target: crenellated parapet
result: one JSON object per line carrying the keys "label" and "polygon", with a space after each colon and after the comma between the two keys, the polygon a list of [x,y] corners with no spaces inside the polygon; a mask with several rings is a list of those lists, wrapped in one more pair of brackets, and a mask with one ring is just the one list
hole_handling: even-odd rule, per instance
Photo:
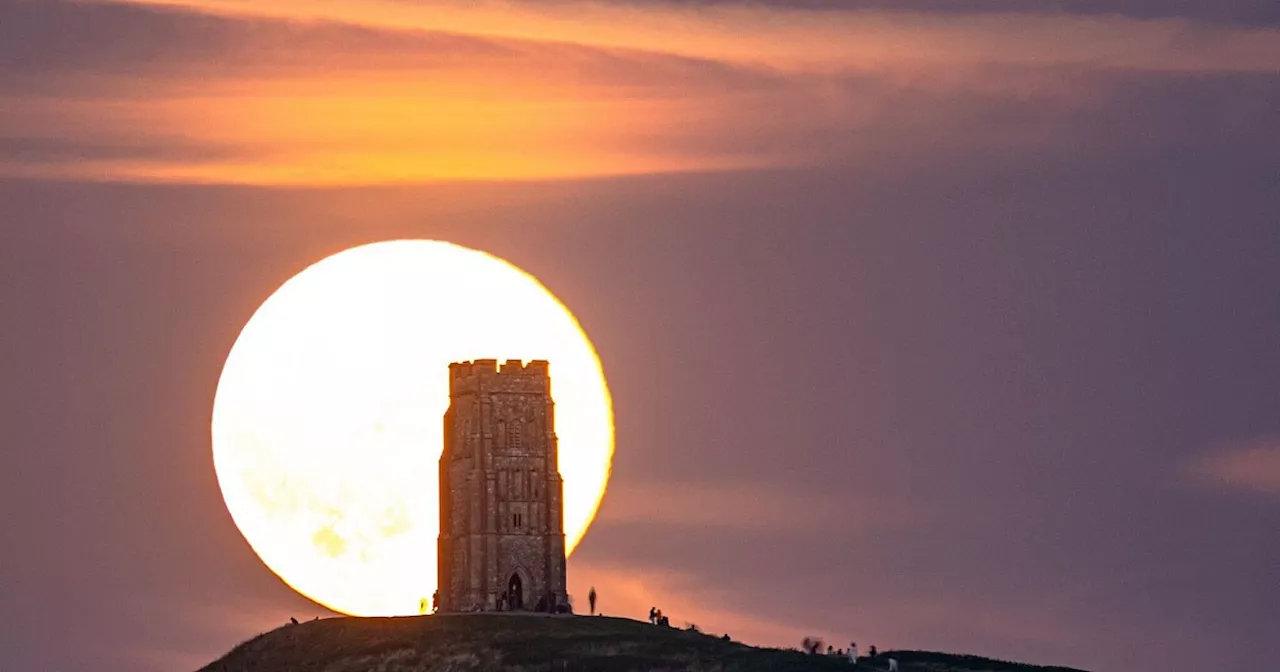
{"label": "crenellated parapet", "polygon": [[468,394],[481,394],[494,392],[524,394],[548,394],[550,389],[549,364],[546,360],[532,360],[526,364],[519,360],[508,360],[500,365],[493,359],[481,359],[469,362],[451,363],[450,368],[450,396],[455,397]]}

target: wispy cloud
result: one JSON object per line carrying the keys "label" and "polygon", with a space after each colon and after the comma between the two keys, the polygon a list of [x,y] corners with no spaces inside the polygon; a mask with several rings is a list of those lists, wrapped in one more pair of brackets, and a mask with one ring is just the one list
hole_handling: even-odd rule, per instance
{"label": "wispy cloud", "polygon": [[[857,639],[864,647],[873,642],[884,648],[932,647],[973,651],[971,641],[1001,639],[1048,650],[1071,652],[1083,617],[1067,589],[986,596],[987,601],[957,601],[954,596],[932,595],[923,589],[879,588],[859,592],[838,581],[807,588],[804,583],[763,576],[732,581],[717,572],[708,570],[676,571],[633,558],[591,559],[570,558],[569,587],[577,611],[584,611],[586,594],[591,586],[598,590],[600,611],[608,615],[644,619],[650,607],[659,607],[677,628],[695,624],[705,632],[730,634],[733,639],[760,646],[795,648],[805,636],[820,636],[835,644]],[[811,589],[822,597],[797,599],[794,591]],[[776,571],[782,575],[792,570],[780,566]],[[788,593],[777,593],[784,584]]]}
{"label": "wispy cloud", "polygon": [[819,530],[839,530],[843,533],[864,532],[926,522],[926,515],[908,501],[857,489],[839,493],[800,492],[778,488],[774,483],[744,483],[722,484],[701,482],[694,484],[653,483],[612,486],[597,518],[603,524],[634,523],[649,525],[677,525],[762,532],[786,530],[809,533]]}
{"label": "wispy cloud", "polygon": [[1192,482],[1205,486],[1224,487],[1237,490],[1272,495],[1280,495],[1280,437],[1265,437],[1237,445],[1223,447],[1205,455],[1199,456],[1187,463],[1185,470]]}
{"label": "wispy cloud", "polygon": [[0,42],[0,75],[7,91],[0,112],[0,142],[19,149],[0,158],[0,174],[36,177],[271,184],[358,184],[448,179],[537,179],[745,168],[786,163],[787,159],[729,145],[711,147],[696,136],[741,89],[760,96],[777,78],[726,65],[671,56],[488,37],[372,29],[328,22],[310,24],[250,17],[213,17],[181,11],[33,3],[11,13],[5,25],[18,39]]}
{"label": "wispy cloud", "polygon": [[879,169],[958,146],[993,151],[1076,144],[1058,125],[1106,106],[1105,77],[1266,76],[1280,72],[1280,30],[1203,25],[1186,20],[1030,14],[941,15],[876,11],[805,12],[779,6],[724,3],[701,7],[673,4],[480,2],[164,0],[73,3],[57,1],[0,4],[0,149],[0,177],[281,185],[351,185],[453,180],[549,180],[622,175],[794,167],[874,158]]}
{"label": "wispy cloud", "polygon": [[734,607],[732,596],[720,594],[712,583],[691,574],[571,560],[570,591],[577,612],[586,612],[585,597],[590,587],[596,587],[599,594],[599,609],[604,614],[643,620],[651,607],[659,607],[675,627],[698,626],[702,631],[717,634],[729,634],[735,640],[757,645],[789,647],[797,646],[803,637],[819,633],[812,624],[788,622],[771,614],[762,601],[759,610],[751,611]]}
{"label": "wispy cloud", "polygon": [[941,14],[874,11],[815,12],[748,3],[718,3],[710,7],[676,3],[633,4],[583,1],[536,3],[502,0],[471,2],[405,2],[401,0],[335,0],[325,3],[291,0],[263,3],[246,0],[131,0],[140,4],[184,7],[227,14],[330,21],[395,29],[425,30],[641,50],[793,68],[915,67],[922,64],[971,65],[1070,65],[1174,71],[1280,71],[1280,33],[1274,29],[1220,26],[1174,18],[1141,20],[1114,15],[1084,16],[1024,13]]}

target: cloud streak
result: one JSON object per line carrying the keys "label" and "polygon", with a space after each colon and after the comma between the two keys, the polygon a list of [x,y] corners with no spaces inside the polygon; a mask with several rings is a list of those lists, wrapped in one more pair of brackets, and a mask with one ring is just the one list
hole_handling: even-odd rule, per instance
{"label": "cloud streak", "polygon": [[874,11],[803,12],[776,6],[576,3],[411,3],[386,0],[251,3],[238,0],[137,0],[125,3],[6,3],[0,9],[0,176],[36,179],[323,186],[462,180],[556,180],[643,174],[752,170],[874,161],[882,169],[960,147],[1020,152],[1079,143],[1063,125],[1107,109],[1125,78],[1271,77],[1280,72],[1280,31],[1169,20],[1018,14],[949,15]]}
{"label": "cloud streak", "polygon": [[1197,458],[1188,463],[1186,470],[1193,482],[1201,485],[1221,487],[1247,492],[1269,495],[1280,495],[1280,438],[1270,437],[1223,449]]}
{"label": "cloud streak", "polygon": [[873,11],[814,12],[750,4],[717,4],[708,8],[664,3],[637,5],[590,2],[527,3],[506,1],[409,3],[396,0],[340,0],[324,3],[289,0],[259,4],[248,0],[131,0],[139,4],[186,8],[223,14],[292,20],[331,21],[396,30],[422,30],[641,50],[794,69],[912,68],[943,65],[950,67],[987,65],[1072,66],[1183,72],[1229,71],[1280,72],[1280,32],[1273,29],[1202,24],[1178,18],[1144,20],[1117,16],[1081,16],[1026,13],[983,13],[968,15]]}
{"label": "cloud streak", "polygon": [[909,504],[885,494],[876,494],[859,490],[837,493],[803,493],[784,490],[771,483],[702,483],[693,484],[654,483],[621,485],[611,488],[598,518],[601,523],[683,526],[742,530],[794,531],[808,533],[837,529],[843,533],[866,532],[917,524],[924,520],[926,515]]}
{"label": "cloud streak", "polygon": [[818,631],[812,624],[789,622],[765,608],[762,600],[756,610],[735,608],[732,599],[696,575],[612,563],[571,560],[570,593],[578,612],[586,611],[583,598],[592,586],[608,587],[600,595],[599,607],[602,614],[644,620],[650,607],[658,607],[670,618],[672,627],[684,628],[694,623],[704,632],[715,634],[729,634],[734,640],[760,646],[797,647],[802,638]]}

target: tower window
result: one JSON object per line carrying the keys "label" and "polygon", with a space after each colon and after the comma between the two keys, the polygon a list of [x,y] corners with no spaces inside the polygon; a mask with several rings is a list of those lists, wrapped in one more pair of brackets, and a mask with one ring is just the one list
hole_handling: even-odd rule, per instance
{"label": "tower window", "polygon": [[513,527],[518,529],[522,527],[523,521],[522,514],[516,512],[513,516]]}

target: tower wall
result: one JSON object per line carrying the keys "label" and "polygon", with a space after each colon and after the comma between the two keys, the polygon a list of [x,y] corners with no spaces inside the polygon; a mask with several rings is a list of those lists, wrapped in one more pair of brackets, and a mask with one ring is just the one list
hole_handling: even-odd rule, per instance
{"label": "tower wall", "polygon": [[514,609],[513,577],[517,577],[522,610],[566,604],[562,482],[557,469],[558,454],[547,361],[514,361],[478,360],[450,365],[450,406],[444,417],[444,448],[440,463],[439,609],[443,611],[494,610],[501,605]]}

